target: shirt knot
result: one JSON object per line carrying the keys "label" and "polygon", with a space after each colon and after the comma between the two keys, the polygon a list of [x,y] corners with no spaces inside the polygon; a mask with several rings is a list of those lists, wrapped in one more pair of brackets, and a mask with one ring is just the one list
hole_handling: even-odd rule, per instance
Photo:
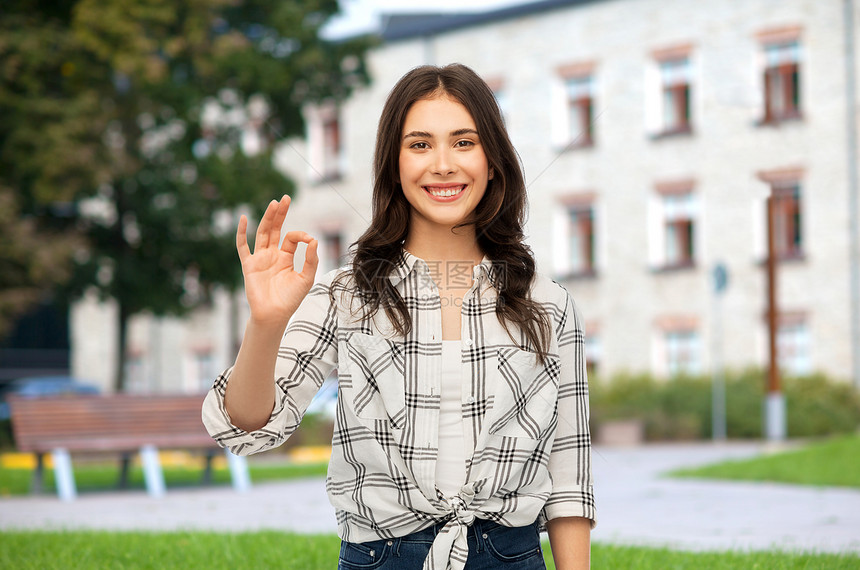
{"label": "shirt knot", "polygon": [[464,489],[462,492],[451,499],[451,505],[454,516],[459,523],[463,525],[470,526],[474,521],[475,517],[475,513],[470,507],[471,502],[474,497],[474,493],[469,489]]}
{"label": "shirt knot", "polygon": [[423,570],[463,570],[468,557],[468,543],[467,539],[468,529],[476,518],[476,514],[471,505],[475,495],[474,488],[471,484],[463,487],[457,495],[448,499],[448,507],[453,515],[438,533],[424,562]]}

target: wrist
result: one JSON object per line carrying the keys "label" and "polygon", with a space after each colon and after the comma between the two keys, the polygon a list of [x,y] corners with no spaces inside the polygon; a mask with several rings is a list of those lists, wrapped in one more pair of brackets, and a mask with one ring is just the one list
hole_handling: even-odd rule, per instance
{"label": "wrist", "polygon": [[246,326],[246,332],[252,332],[261,335],[267,336],[272,335],[277,335],[279,339],[283,334],[289,321],[289,317],[285,319],[259,318],[252,315],[248,320]]}

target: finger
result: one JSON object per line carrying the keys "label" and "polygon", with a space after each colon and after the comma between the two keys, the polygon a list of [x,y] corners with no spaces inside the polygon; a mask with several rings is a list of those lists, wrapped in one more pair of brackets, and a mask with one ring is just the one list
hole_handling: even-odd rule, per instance
{"label": "finger", "polygon": [[244,264],[245,259],[251,255],[247,239],[247,231],[248,221],[246,215],[241,215],[240,218],[237,230],[236,239],[236,247],[240,259]]}
{"label": "finger", "polygon": [[289,196],[285,195],[278,201],[271,227],[269,229],[268,244],[278,244],[280,241],[280,234],[289,208],[290,200]]}
{"label": "finger", "polygon": [[254,252],[256,252],[260,249],[269,246],[269,233],[278,203],[277,201],[272,200],[268,205],[262,217],[256,233]]}
{"label": "finger", "polygon": [[309,244],[306,251],[304,264],[301,273],[302,276],[309,281],[313,282],[319,263],[318,250],[318,240],[312,239]]}
{"label": "finger", "polygon": [[284,235],[284,239],[281,247],[282,251],[293,255],[297,249],[298,243],[302,242],[306,243],[310,243],[313,238],[306,232],[296,230],[288,232]]}

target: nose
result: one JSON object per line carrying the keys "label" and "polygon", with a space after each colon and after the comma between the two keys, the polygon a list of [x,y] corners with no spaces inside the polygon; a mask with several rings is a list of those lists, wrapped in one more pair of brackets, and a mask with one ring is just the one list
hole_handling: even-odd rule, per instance
{"label": "nose", "polygon": [[439,175],[448,175],[454,173],[455,167],[455,163],[451,155],[451,151],[443,146],[443,147],[437,149],[434,154],[432,166],[432,173]]}

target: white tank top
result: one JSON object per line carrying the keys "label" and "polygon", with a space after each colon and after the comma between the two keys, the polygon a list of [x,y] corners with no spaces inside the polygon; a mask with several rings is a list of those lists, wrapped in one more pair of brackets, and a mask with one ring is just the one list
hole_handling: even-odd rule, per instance
{"label": "white tank top", "polygon": [[462,368],[460,350],[461,340],[442,340],[441,399],[439,421],[438,455],[436,467],[436,485],[445,496],[450,497],[457,494],[465,482],[466,464],[465,443],[462,413]]}

